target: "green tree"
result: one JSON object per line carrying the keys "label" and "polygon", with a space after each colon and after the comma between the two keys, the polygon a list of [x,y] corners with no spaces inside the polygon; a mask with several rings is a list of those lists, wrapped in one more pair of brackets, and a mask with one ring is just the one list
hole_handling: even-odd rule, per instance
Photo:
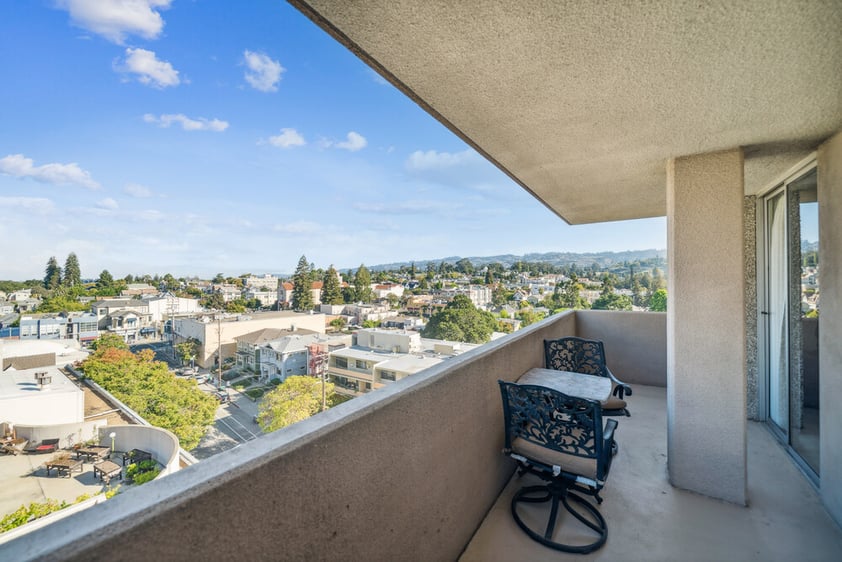
{"label": "green tree", "polygon": [[601,310],[632,310],[632,302],[630,297],[612,292],[611,293],[603,294],[592,304],[592,309]]}
{"label": "green tree", "polygon": [[207,295],[200,299],[200,305],[207,309],[223,310],[225,308],[225,304],[224,299],[220,293],[214,292]]}
{"label": "green tree", "polygon": [[521,320],[521,326],[524,327],[537,322],[545,318],[545,314],[537,312],[532,309],[524,309],[517,314],[517,318]]}
{"label": "green tree", "polygon": [[47,289],[56,289],[61,285],[62,277],[62,271],[55,257],[56,256],[51,256],[48,261],[45,271],[44,286]]}
{"label": "green tree", "polygon": [[337,317],[330,321],[328,324],[336,330],[341,330],[347,325],[347,320],[343,317]]}
{"label": "green tree", "polygon": [[136,354],[113,345],[107,339],[99,338],[96,350],[81,364],[85,375],[111,393],[118,399],[137,412],[152,425],[172,431],[178,438],[182,447],[189,450],[196,446],[213,420],[217,405],[216,400],[199,389],[195,380],[178,379],[172,376],[164,362],[154,361],[154,352],[146,349]]}
{"label": "green tree", "polygon": [[195,359],[199,343],[196,339],[192,338],[188,340],[175,345],[175,350],[183,365],[184,364],[194,359]]}
{"label": "green tree", "polygon": [[[308,418],[322,410],[322,380],[309,376],[290,376],[281,384],[273,390],[265,394],[258,407],[259,411],[257,420],[263,432],[271,432]],[[329,404],[334,400],[334,383],[325,382],[325,395]]]}
{"label": "green tree", "polygon": [[64,270],[63,282],[64,286],[73,287],[81,284],[81,272],[78,258],[74,252],[71,252],[66,259]]}
{"label": "green tree", "polygon": [[312,289],[312,281],[310,264],[303,254],[299,260],[296,270],[293,277],[293,285],[292,306],[294,310],[301,312],[312,310],[314,305],[311,289]]}
{"label": "green tree", "polygon": [[108,270],[103,270],[100,274],[97,283],[97,288],[111,288],[114,284],[114,279]]}
{"label": "green tree", "polygon": [[122,337],[116,334],[108,333],[104,333],[91,343],[90,348],[95,351],[109,349],[128,350],[128,346],[125,342]]}
{"label": "green tree", "polygon": [[217,284],[221,284],[225,283],[225,278],[223,273],[217,273],[212,280],[212,283]]}
{"label": "green tree", "polygon": [[373,300],[373,293],[370,286],[371,284],[371,276],[364,264],[361,264],[355,274],[353,283],[354,287],[354,296],[356,301],[366,303]]}
{"label": "green tree", "polygon": [[488,341],[492,333],[497,328],[497,321],[491,313],[478,310],[466,295],[456,295],[446,307],[432,316],[423,331],[423,337],[461,341],[471,343],[484,343]]}
{"label": "green tree", "polygon": [[37,312],[41,313],[78,312],[90,310],[90,306],[82,303],[72,296],[62,293],[58,293],[51,297],[43,299],[37,308]]}
{"label": "green tree", "polygon": [[467,258],[462,258],[455,263],[455,268],[457,271],[466,275],[470,275],[474,272],[474,267],[471,261]]}
{"label": "green tree", "polygon": [[571,273],[568,279],[562,284],[556,286],[555,302],[562,308],[575,309],[579,309],[588,308],[587,300],[581,297],[580,293],[583,288],[579,281],[578,277],[575,273]]}
{"label": "green tree", "polygon": [[650,311],[659,312],[667,312],[667,293],[666,289],[661,288],[653,293],[650,299]]}
{"label": "green tree", "polygon": [[416,266],[414,261],[412,262],[411,263],[410,269],[409,271],[410,279],[415,279],[417,272]]}
{"label": "green tree", "polygon": [[325,273],[323,279],[323,285],[320,297],[322,303],[326,304],[335,305],[343,304],[344,300],[342,293],[338,275],[332,263]]}

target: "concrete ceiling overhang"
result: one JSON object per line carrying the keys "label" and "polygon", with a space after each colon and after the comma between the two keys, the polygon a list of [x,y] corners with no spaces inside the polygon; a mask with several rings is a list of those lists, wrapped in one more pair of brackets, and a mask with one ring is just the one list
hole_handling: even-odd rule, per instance
{"label": "concrete ceiling overhang", "polygon": [[820,142],[842,128],[842,1],[799,0],[629,2],[394,0],[290,0],[300,10],[569,223],[577,224],[665,215],[666,163],[669,158],[743,147],[746,153],[746,193],[754,193],[812,151]]}

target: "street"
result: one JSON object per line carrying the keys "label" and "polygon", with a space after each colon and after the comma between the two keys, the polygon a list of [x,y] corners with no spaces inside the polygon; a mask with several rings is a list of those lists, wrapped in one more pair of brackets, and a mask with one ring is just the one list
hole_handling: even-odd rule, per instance
{"label": "street", "polygon": [[[247,396],[231,388],[221,390],[231,398],[228,402],[219,404],[216,410],[214,423],[208,430],[197,447],[189,452],[198,459],[204,459],[261,436],[262,432],[254,419],[258,412],[257,404]],[[131,352],[137,352],[143,349],[151,349],[156,353],[155,359],[166,363],[172,371],[182,366],[180,360],[173,356],[169,342],[148,342],[130,346]],[[208,382],[208,369],[199,369],[197,377],[201,382],[197,385],[204,392],[215,397],[218,391],[216,385]],[[216,382],[216,378],[211,378],[212,383]]]}

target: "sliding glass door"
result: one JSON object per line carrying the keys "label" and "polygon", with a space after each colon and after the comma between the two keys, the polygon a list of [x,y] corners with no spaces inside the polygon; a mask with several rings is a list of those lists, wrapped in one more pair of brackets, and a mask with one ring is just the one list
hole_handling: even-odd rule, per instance
{"label": "sliding glass door", "polygon": [[765,229],[765,301],[760,311],[764,320],[766,358],[767,419],[782,440],[818,477],[819,465],[819,384],[818,345],[820,286],[819,280],[817,178],[816,170],[812,169],[793,178],[768,195],[764,201]]}

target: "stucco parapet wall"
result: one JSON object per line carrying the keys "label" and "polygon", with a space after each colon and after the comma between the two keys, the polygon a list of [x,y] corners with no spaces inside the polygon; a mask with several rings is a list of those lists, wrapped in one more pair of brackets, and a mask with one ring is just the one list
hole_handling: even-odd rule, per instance
{"label": "stucco parapet wall", "polygon": [[171,474],[179,470],[179,456],[180,448],[178,439],[172,432],[158,427],[134,425],[122,425],[118,426],[104,426],[99,429],[99,443],[105,445],[112,445],[110,434],[115,433],[114,441],[115,449],[119,451],[129,451],[133,449],[138,449],[149,452],[155,460],[164,466],[161,475]]}
{"label": "stucco parapet wall", "polygon": [[[149,557],[203,556],[212,552],[218,558],[230,555],[322,559],[338,556],[335,546],[329,546],[331,533],[338,533],[347,557],[383,558],[388,552],[439,559],[456,558],[513,472],[513,465],[499,453],[502,447],[501,410],[497,378],[512,380],[528,369],[543,365],[542,339],[575,334],[575,313],[568,312],[550,318],[286,428],[247,443],[164,478],[126,492],[75,517],[12,542],[0,549],[0,559],[25,560],[42,557],[75,560],[107,559],[105,544],[120,544],[122,548],[142,548]],[[256,515],[272,508],[279,510],[295,509],[297,516],[290,529],[290,540],[282,553],[269,532],[269,524]],[[226,542],[208,541],[206,529],[221,511],[228,513],[231,524]],[[360,525],[383,519],[387,513],[393,530],[377,542],[363,536]],[[444,496],[451,497],[462,489],[468,500],[448,509]],[[423,540],[447,522],[451,529],[437,541]],[[464,469],[472,459],[486,467],[480,476]],[[341,477],[355,484],[336,488],[335,483]],[[413,505],[412,513],[406,512],[407,501]]]}

